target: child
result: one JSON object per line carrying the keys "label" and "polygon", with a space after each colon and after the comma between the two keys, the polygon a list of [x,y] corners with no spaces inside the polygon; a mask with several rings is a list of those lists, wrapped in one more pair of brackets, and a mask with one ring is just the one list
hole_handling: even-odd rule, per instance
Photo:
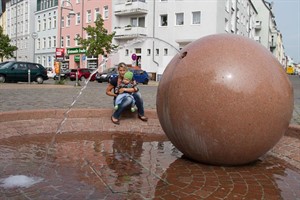
{"label": "child", "polygon": [[[132,88],[136,87],[136,83],[135,85],[132,80],[133,76],[133,73],[129,71],[124,74],[124,77],[120,85],[115,89],[115,93],[119,93],[119,90],[122,88]],[[123,93],[118,95],[115,100],[115,110],[119,109],[118,108],[118,106],[122,101],[124,97],[131,97],[133,101],[131,107],[131,112],[135,112],[135,101],[132,95],[132,93],[124,92]]]}

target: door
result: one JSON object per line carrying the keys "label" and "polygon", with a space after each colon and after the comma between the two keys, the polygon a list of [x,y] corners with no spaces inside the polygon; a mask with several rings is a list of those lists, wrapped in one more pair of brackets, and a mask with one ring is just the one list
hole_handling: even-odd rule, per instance
{"label": "door", "polygon": [[8,80],[15,81],[15,82],[20,81],[28,81],[28,75],[27,64],[25,63],[21,63],[17,62],[19,63],[15,63],[10,67],[9,72],[7,75]]}

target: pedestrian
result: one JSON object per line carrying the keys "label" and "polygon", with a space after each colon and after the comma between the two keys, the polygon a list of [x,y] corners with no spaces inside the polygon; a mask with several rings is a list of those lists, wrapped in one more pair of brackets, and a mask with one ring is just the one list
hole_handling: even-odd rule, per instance
{"label": "pedestrian", "polygon": [[143,121],[147,121],[148,119],[144,114],[144,109],[143,100],[139,91],[137,87],[129,88],[120,88],[117,92],[116,89],[122,82],[124,78],[125,73],[129,70],[128,69],[125,63],[122,62],[118,64],[118,76],[112,77],[109,81],[108,85],[106,89],[106,94],[109,96],[113,96],[114,98],[114,106],[115,104],[115,100],[118,95],[124,93],[124,92],[128,92],[132,93],[133,99],[127,96],[128,97],[123,98],[121,103],[118,105],[118,109],[114,111],[113,115],[111,117],[111,121],[115,124],[120,124],[119,119],[124,109],[133,104],[133,100],[135,100],[135,104],[137,108],[138,116],[139,119]]}

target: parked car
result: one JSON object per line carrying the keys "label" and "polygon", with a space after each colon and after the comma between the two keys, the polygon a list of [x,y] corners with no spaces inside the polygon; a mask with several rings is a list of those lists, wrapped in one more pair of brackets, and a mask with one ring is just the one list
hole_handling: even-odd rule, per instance
{"label": "parked car", "polygon": [[54,78],[56,74],[54,71],[54,68],[50,67],[48,67],[46,68],[47,72],[48,78]]}
{"label": "parked car", "polygon": [[[115,67],[113,67],[105,70],[101,73],[97,73],[95,78],[99,83],[104,82],[108,82],[110,78],[118,75],[117,68]],[[128,70],[133,72],[133,76],[134,80],[136,80],[137,83],[148,84],[149,80],[149,77],[147,72],[143,70],[140,70],[128,68],[130,69]]]}
{"label": "parked car", "polygon": [[113,67],[111,68],[106,69],[101,73],[96,73],[95,79],[100,83],[104,82],[108,82],[109,79],[111,75],[119,73],[117,71],[117,67]]}
{"label": "parked car", "polygon": [[[89,78],[91,74],[90,70],[87,68],[80,68],[76,69],[71,69],[69,77],[71,81],[77,80],[76,79],[76,71],[78,74],[78,80],[82,80],[81,81],[85,80]],[[90,80],[90,81],[94,81],[95,79],[95,75],[97,74],[93,74]]]}
{"label": "parked car", "polygon": [[[68,69],[63,69],[62,67],[60,75],[61,77],[61,79],[65,79],[69,78],[70,74],[70,70]],[[57,74],[55,74],[53,78],[54,80],[58,80],[59,75]]]}
{"label": "parked car", "polygon": [[28,82],[29,68],[30,70],[30,82],[36,81],[38,84],[42,84],[44,81],[49,79],[48,77],[46,68],[40,64],[36,63],[27,62],[19,61],[9,61],[2,64],[0,64],[0,82],[4,83],[5,82]]}

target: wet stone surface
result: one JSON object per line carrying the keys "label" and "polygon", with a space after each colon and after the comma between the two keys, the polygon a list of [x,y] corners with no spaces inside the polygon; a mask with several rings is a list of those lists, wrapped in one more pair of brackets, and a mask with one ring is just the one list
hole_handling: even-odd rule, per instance
{"label": "wet stone surface", "polygon": [[284,157],[280,158],[279,148],[292,137],[299,141],[299,136],[291,135],[279,143],[277,147],[254,163],[248,165],[236,167],[226,167],[214,166],[197,163],[187,159],[161,134],[121,133],[91,132],[87,133],[65,133],[56,135],[55,140],[51,145],[52,135],[46,134],[15,136],[0,140],[1,164],[0,163],[1,179],[13,175],[20,174],[32,177],[40,177],[44,180],[28,188],[16,188],[6,189],[0,186],[0,199],[300,199],[300,171],[298,166],[289,163]]}

